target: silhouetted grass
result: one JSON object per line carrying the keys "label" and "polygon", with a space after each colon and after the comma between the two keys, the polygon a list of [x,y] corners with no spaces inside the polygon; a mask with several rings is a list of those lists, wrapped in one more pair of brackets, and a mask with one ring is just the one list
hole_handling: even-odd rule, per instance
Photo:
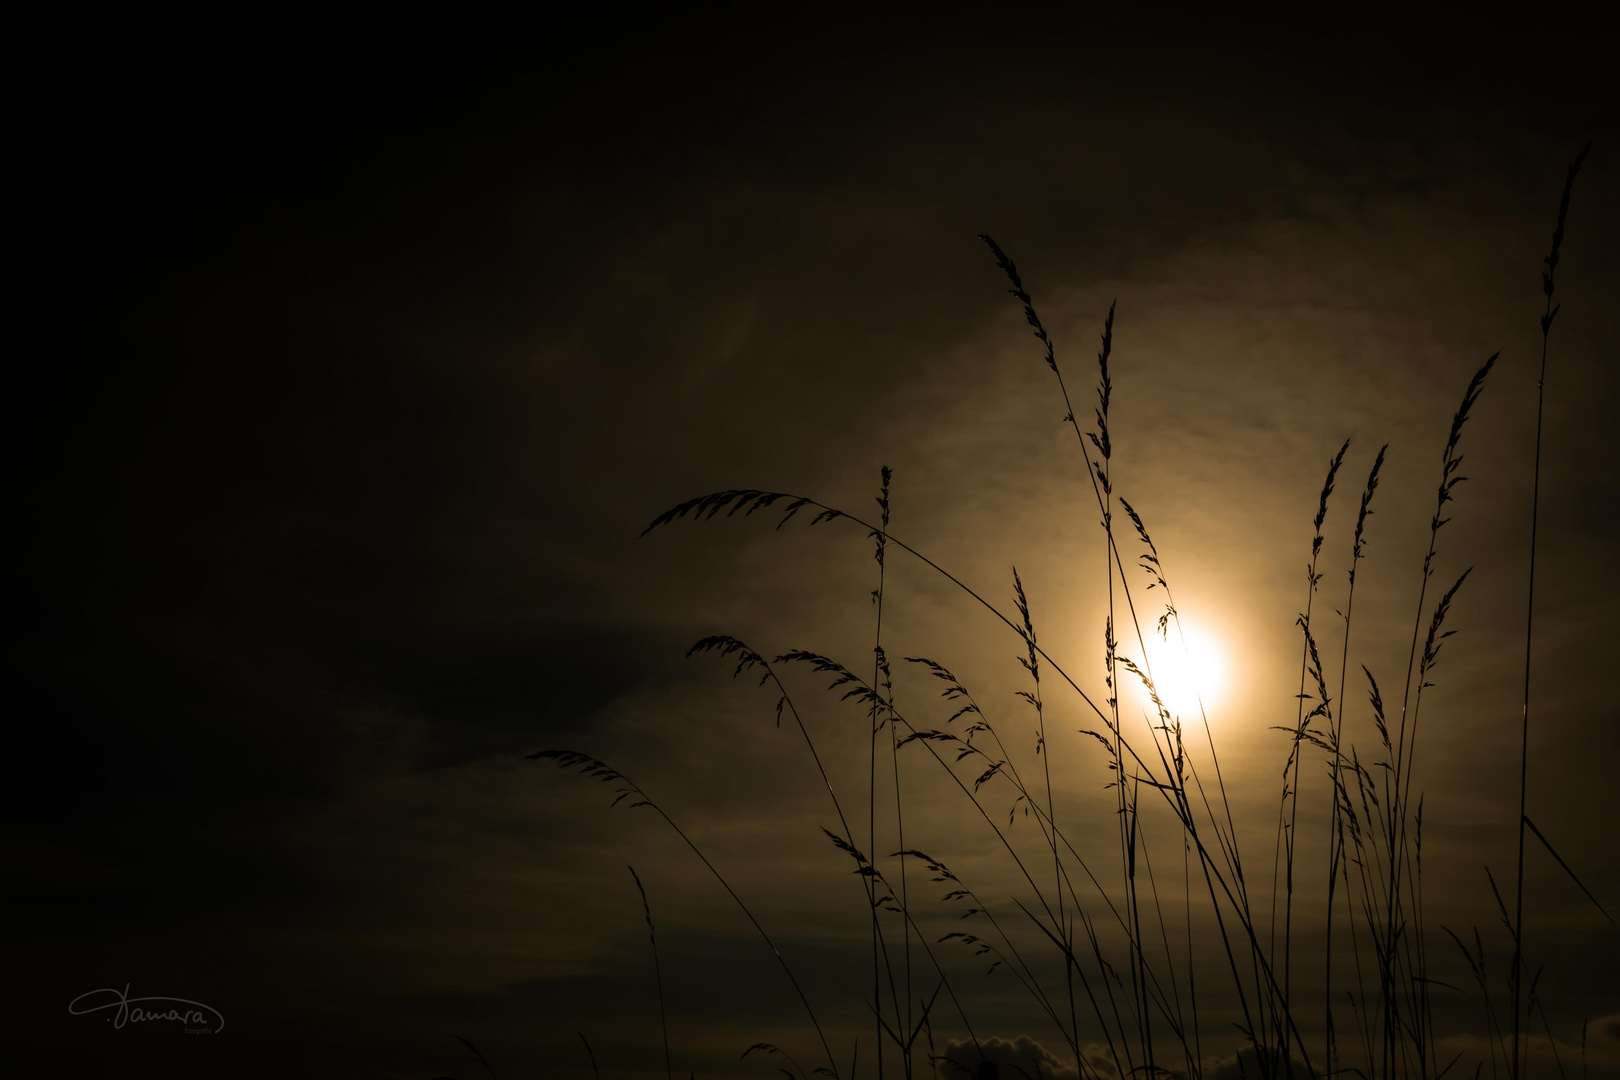
{"label": "silhouetted grass", "polygon": [[1512,1037],[1513,1055],[1510,1075],[1517,1080],[1521,1071],[1520,1042],[1520,992],[1523,969],[1523,910],[1525,829],[1527,809],[1528,741],[1534,622],[1534,601],[1545,384],[1550,330],[1560,307],[1553,304],[1555,278],[1574,181],[1590,149],[1588,142],[1568,167],[1549,253],[1544,259],[1543,286],[1545,305],[1540,321],[1542,346],[1537,384],[1536,432],[1534,449],[1532,499],[1530,518],[1530,550],[1526,607],[1525,670],[1522,709],[1518,838],[1515,912],[1513,922],[1514,951],[1510,976],[1512,989]]}
{"label": "silhouetted grass", "polygon": [[[1432,688],[1469,567],[1433,600],[1429,584],[1440,568],[1440,536],[1463,483],[1463,433],[1500,354],[1487,358],[1464,388],[1443,449],[1397,713],[1389,710],[1374,672],[1363,665],[1374,745],[1364,749],[1346,736],[1345,700],[1359,562],[1367,556],[1369,517],[1389,445],[1380,447],[1367,474],[1352,535],[1337,673],[1324,662],[1317,631],[1325,524],[1349,438],[1331,456],[1312,523],[1296,712],[1283,765],[1270,888],[1260,895],[1249,878],[1219,753],[1200,699],[1194,719],[1160,694],[1146,642],[1152,635],[1187,646],[1166,563],[1139,511],[1115,487],[1110,416],[1115,307],[1102,322],[1093,431],[1077,423],[1056,344],[1013,260],[990,236],[983,236],[1057,383],[1103,530],[1108,607],[1102,643],[1102,692],[1091,692],[1039,643],[1034,604],[1014,568],[1011,612],[1003,610],[891,530],[891,470],[883,468],[875,522],[799,494],[733,488],[687,500],[657,516],[642,534],[677,522],[780,512],[778,530],[807,510],[809,525],[845,521],[865,531],[877,562],[871,678],[819,653],[795,648],[769,660],[731,636],[704,637],[687,654],[715,653],[777,693],[776,720],[794,719],[840,825],[823,833],[859,880],[871,931],[871,1071],[881,1079],[892,1062],[907,1079],[944,1061],[934,1050],[935,1029],[951,1011],[978,1055],[981,1076],[995,1075],[965,1002],[934,947],[948,944],[1011,974],[1062,1041],[1083,1080],[1161,1075],[1201,1080],[1208,1068],[1204,1026],[1212,999],[1231,1005],[1245,1044],[1236,1064],[1262,1078],[1354,1074],[1369,1080],[1442,1080],[1460,1065],[1437,1057],[1430,974],[1422,885],[1424,798],[1413,786],[1425,689]],[[988,611],[1013,634],[1028,681],[1017,693],[1029,710],[1027,725],[997,726],[948,666],[932,658],[904,657],[939,685],[950,715],[937,727],[914,721],[897,705],[884,625],[887,559],[894,550],[915,557]],[[968,885],[935,856],[907,846],[900,754],[925,755],[994,837],[1013,870],[1008,881]],[[1302,785],[1319,766],[1329,797],[1321,1039],[1305,1037],[1299,1019],[1318,1007],[1295,996],[1296,881]],[[1060,822],[1046,712],[1055,695],[1070,695],[1088,717],[1083,733],[1102,750],[1114,804],[1111,867],[1083,857],[1076,836],[1100,832],[1100,822]],[[826,678],[828,693],[860,710],[869,725],[866,829],[850,818],[798,709],[775,671],[786,664]],[[1513,943],[1507,1019],[1499,1011],[1482,937],[1474,929],[1473,946],[1447,928],[1481,997],[1489,1067],[1518,1080],[1522,1059],[1523,839],[1527,829],[1576,877],[1525,813],[1522,756],[1519,871],[1512,915],[1487,869],[1499,915]],[[860,1044],[843,1072],[799,980],[754,913],[686,833],[636,785],[593,756],[549,749],[533,755],[611,784],[619,801],[659,813],[725,887],[776,957],[816,1029],[824,1062],[807,1069],[774,1044],[756,1043],[742,1053],[771,1055],[789,1077],[856,1075]],[[940,901],[969,926],[930,941],[916,919],[910,878],[917,866],[946,891]],[[1586,150],[1569,169],[1544,280],[1543,379],[1556,266],[1573,182]],[[1153,709],[1140,725],[1121,718],[1119,679],[1139,682]],[[1221,949],[1220,971],[1201,970],[1194,947],[1199,920],[1213,924]],[[1355,976],[1337,997],[1334,933],[1342,914]],[[1113,523],[1115,499],[1128,515],[1139,553],[1123,557]],[[1038,855],[1015,844],[1009,830],[1020,811],[1036,824]],[[893,880],[877,862],[880,825],[898,838]],[[1202,725],[1209,777],[1186,745],[1186,722]],[[1159,884],[1179,847],[1182,894],[1166,898]],[[886,752],[895,803],[879,806],[878,769]],[[1354,1039],[1340,1041],[1335,1005],[1349,1004]],[[1553,1033],[1533,982],[1527,1004]],[[1175,823],[1172,836],[1160,830],[1155,804]],[[1040,768],[1019,769],[1020,743]],[[1528,632],[1524,726],[1530,717]],[[1062,964],[1062,986],[1051,985],[1054,962]],[[1162,597],[1162,610],[1146,608],[1152,590]],[[665,1020],[666,1074],[673,1075]],[[662,1022],[665,1007],[654,939]]]}

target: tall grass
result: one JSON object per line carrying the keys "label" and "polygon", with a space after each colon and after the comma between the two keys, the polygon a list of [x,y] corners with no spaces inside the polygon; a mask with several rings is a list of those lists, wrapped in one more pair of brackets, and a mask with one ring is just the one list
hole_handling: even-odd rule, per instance
{"label": "tall grass", "polygon": [[1588,142],[1568,167],[1549,253],[1545,258],[1543,275],[1544,311],[1540,320],[1542,345],[1537,383],[1536,431],[1534,448],[1529,561],[1526,609],[1525,666],[1523,690],[1520,759],[1520,786],[1515,909],[1512,925],[1514,948],[1511,973],[1512,997],[1512,1078],[1517,1080],[1521,1073],[1520,1006],[1524,959],[1523,947],[1524,855],[1527,822],[1528,759],[1535,604],[1535,582],[1545,388],[1550,331],[1560,307],[1554,305],[1555,278],[1574,181],[1590,149]]}
{"label": "tall grass", "polygon": [[[1387,697],[1375,672],[1352,659],[1366,648],[1353,626],[1358,565],[1367,555],[1372,504],[1390,445],[1373,455],[1356,514],[1342,602],[1342,649],[1325,660],[1319,644],[1323,549],[1337,477],[1351,453],[1347,438],[1331,456],[1314,514],[1302,610],[1297,708],[1281,773],[1270,886],[1257,886],[1248,870],[1220,755],[1201,698],[1193,711],[1161,694],[1147,642],[1188,647],[1169,571],[1144,518],[1115,484],[1110,417],[1115,308],[1102,320],[1093,423],[1081,426],[1056,346],[1014,261],[994,239],[983,237],[1056,382],[1102,530],[1107,604],[1098,687],[1041,645],[1034,604],[1015,568],[1006,610],[891,531],[891,470],[883,467],[874,521],[799,494],[735,488],[687,500],[654,518],[646,534],[677,522],[762,514],[863,529],[876,557],[871,676],[807,649],[767,658],[733,637],[704,637],[688,653],[717,655],[777,694],[776,719],[792,718],[839,824],[824,835],[859,880],[870,937],[870,1040],[839,1060],[813,1004],[758,916],[676,822],[638,786],[593,756],[552,749],[534,755],[611,784],[620,800],[658,813],[725,887],[778,960],[815,1032],[820,1060],[807,1069],[774,1044],[756,1043],[743,1054],[771,1054],[790,1077],[902,1074],[996,1074],[994,1041],[982,1035],[939,947],[960,947],[1012,976],[1084,1080],[1155,1074],[1201,1080],[1230,1047],[1230,1035],[1208,1027],[1213,1013],[1230,1012],[1242,1041],[1236,1067],[1263,1080],[1355,1074],[1367,1080],[1441,1080],[1469,1063],[1438,1058],[1422,879],[1424,799],[1415,782],[1425,691],[1431,688],[1472,568],[1440,574],[1449,508],[1462,494],[1465,429],[1499,358],[1487,357],[1463,389],[1441,452],[1428,543],[1415,581],[1412,628],[1398,697]],[[1025,675],[1023,723],[994,722],[951,668],[933,657],[901,657],[934,684],[950,715],[933,726],[896,701],[892,648],[885,638],[886,568],[894,551],[917,560],[990,613],[1014,639]],[[940,856],[908,846],[901,755],[919,755],[963,801],[1007,858],[1012,878],[989,886],[960,878]],[[1473,1066],[1522,1074],[1524,998],[1547,1019],[1533,984],[1525,995],[1523,835],[1541,836],[1526,813],[1521,757],[1520,851],[1513,914],[1495,894],[1513,941],[1507,1019],[1497,1007],[1483,943],[1447,929],[1480,993],[1489,1057]],[[830,693],[860,709],[869,726],[865,821],[852,820],[778,670],[791,666],[822,676]],[[1100,752],[1113,805],[1112,853],[1102,862],[1081,838],[1096,835],[1098,822],[1062,820],[1046,715],[1059,695],[1088,717],[1083,733]],[[1328,805],[1320,1000],[1299,991],[1300,797],[1319,780]],[[923,931],[916,875],[947,889],[941,902],[969,926],[937,937]],[[1544,280],[1543,380],[1557,261],[1573,182],[1585,150],[1569,169]],[[1364,682],[1370,742],[1347,735],[1345,698],[1350,681]],[[1120,708],[1121,681],[1137,684],[1152,707],[1139,724]],[[1020,812],[1036,826],[1033,850],[1010,833]],[[1537,486],[1531,509],[1533,629],[1534,534],[1539,496],[1540,399],[1538,390]],[[1215,963],[1197,953],[1201,926],[1220,947]],[[1529,633],[1522,744],[1529,747]],[[937,1052],[941,1032],[961,1033],[952,1056]],[[899,849],[885,858],[877,843],[889,835]],[[1115,530],[1116,502],[1132,525]],[[1351,971],[1335,970],[1335,956],[1347,953]],[[880,800],[880,769],[894,802]],[[665,1024],[666,1075],[673,1075]],[[1319,1008],[1323,1031],[1309,1030]]]}

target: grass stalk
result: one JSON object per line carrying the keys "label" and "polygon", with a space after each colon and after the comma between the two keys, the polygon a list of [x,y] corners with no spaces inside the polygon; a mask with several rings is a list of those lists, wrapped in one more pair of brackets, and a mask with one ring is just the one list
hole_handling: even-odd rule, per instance
{"label": "grass stalk", "polygon": [[1334,909],[1335,890],[1342,871],[1346,877],[1347,912],[1352,916],[1351,927],[1354,933],[1353,911],[1348,883],[1348,867],[1344,865],[1345,847],[1343,809],[1349,809],[1347,793],[1343,785],[1342,722],[1358,563],[1364,557],[1366,521],[1372,512],[1371,505],[1388,448],[1387,442],[1378,450],[1362,494],[1353,539],[1347,587],[1338,694],[1340,707],[1331,725],[1331,744],[1333,756],[1330,777],[1332,801],[1329,840],[1329,861],[1325,929],[1324,993],[1325,1065],[1330,1076],[1335,1072],[1337,1064],[1336,1030],[1333,1017],[1332,992]]}
{"label": "grass stalk", "polygon": [[1523,920],[1525,825],[1527,810],[1528,748],[1533,650],[1534,610],[1545,387],[1550,329],[1561,305],[1554,305],[1555,277],[1573,185],[1590,148],[1588,142],[1568,167],[1549,254],[1545,257],[1543,274],[1544,310],[1540,320],[1542,344],[1537,383],[1536,433],[1534,447],[1526,617],[1524,678],[1523,683],[1516,885],[1513,924],[1514,950],[1510,973],[1512,1008],[1512,1062],[1510,1073],[1512,1080],[1519,1080],[1521,1073],[1520,1031],[1521,1017],[1521,984],[1523,968]]}
{"label": "grass stalk", "polygon": [[629,870],[641,897],[655,964],[655,977],[659,1007],[663,1048],[666,1067],[666,1080],[673,1080],[665,998],[661,974],[661,967],[656,940],[656,934],[648,898],[642,882],[632,865]]}
{"label": "grass stalk", "polygon": [[629,808],[648,807],[661,817],[696,856],[738,906],[778,962],[811,1022],[827,1060],[829,1069],[837,1080],[836,1064],[820,1021],[794,972],[764,927],[726,879],[684,830],[632,780],[600,760],[577,751],[556,749],[547,749],[526,756],[527,760],[550,761],[563,769],[576,771],[585,776],[606,784],[616,785],[613,806],[628,799]]}
{"label": "grass stalk", "polygon": [[[1313,525],[1312,556],[1307,568],[1307,603],[1299,621],[1305,640],[1302,645],[1296,724],[1289,761],[1293,770],[1291,781],[1285,767],[1283,803],[1288,806],[1288,819],[1285,827],[1279,806],[1279,839],[1285,858],[1285,903],[1283,941],[1283,992],[1285,1000],[1292,1001],[1292,918],[1294,887],[1294,865],[1300,767],[1308,717],[1305,710],[1307,672],[1313,652],[1311,622],[1315,596],[1322,576],[1317,567],[1323,542],[1322,527],[1336,478],[1350,444],[1348,437],[1330,462]],[[1273,881],[1273,928],[1275,928],[1276,867],[1274,862]],[[1290,1075],[1292,1071],[1290,1059],[1284,1047],[1283,1060]],[[1317,709],[1327,709],[1328,703],[1324,693]]]}

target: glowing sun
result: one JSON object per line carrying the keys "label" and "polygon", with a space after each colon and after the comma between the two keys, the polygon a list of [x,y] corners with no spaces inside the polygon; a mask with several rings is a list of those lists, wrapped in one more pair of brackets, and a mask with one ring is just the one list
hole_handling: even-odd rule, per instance
{"label": "glowing sun", "polygon": [[[1160,699],[1170,711],[1186,722],[1196,721],[1202,713],[1211,713],[1221,698],[1228,682],[1228,665],[1224,654],[1215,638],[1193,625],[1184,625],[1180,631],[1171,623],[1167,640],[1160,637],[1155,626],[1146,637],[1147,661]],[[1129,655],[1141,649],[1129,649],[1122,641],[1121,649]],[[1122,672],[1122,678],[1133,678]]]}

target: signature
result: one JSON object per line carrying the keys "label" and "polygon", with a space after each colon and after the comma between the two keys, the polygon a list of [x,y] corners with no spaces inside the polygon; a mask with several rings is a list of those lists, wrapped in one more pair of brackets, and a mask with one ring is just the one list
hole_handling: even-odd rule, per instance
{"label": "signature", "polygon": [[223,1029],[223,1016],[219,1011],[203,1003],[168,996],[129,997],[129,983],[121,991],[115,988],[102,988],[79,995],[68,1006],[71,1015],[86,1015],[109,1009],[116,1011],[108,1018],[116,1029],[121,1029],[128,1023],[140,1023],[155,1020],[182,1021],[188,1033],[216,1033]]}

